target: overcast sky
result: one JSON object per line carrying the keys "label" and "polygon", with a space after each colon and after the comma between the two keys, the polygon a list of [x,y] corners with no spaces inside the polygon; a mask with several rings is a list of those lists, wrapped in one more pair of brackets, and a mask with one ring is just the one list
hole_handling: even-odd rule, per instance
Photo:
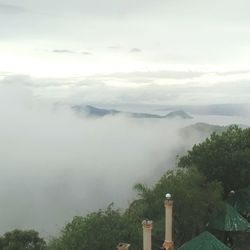
{"label": "overcast sky", "polygon": [[102,102],[108,99],[112,102],[155,103],[208,103],[247,102],[250,96],[246,92],[250,77],[250,17],[249,12],[250,4],[249,0],[184,0],[101,0],[70,0],[45,0],[41,1],[27,0],[0,0],[0,73],[2,79],[15,75],[15,80],[19,76],[31,77],[30,84],[36,86],[37,94],[62,98],[82,95],[91,102]]}
{"label": "overcast sky", "polygon": [[[82,214],[104,207],[113,201],[124,208],[133,195],[132,186],[139,181],[153,182],[168,169],[174,167],[176,154],[201,140],[199,133],[188,140],[180,135],[178,129],[183,126],[200,121],[218,124],[229,124],[233,123],[250,124],[235,117],[208,117],[204,121],[199,117],[189,121],[170,121],[162,119],[133,119],[121,116],[92,119],[76,116],[67,106],[74,103],[90,104],[100,107],[126,107],[135,113],[140,105],[156,110],[156,106],[192,104],[249,103],[250,97],[250,0],[245,0],[0,0],[0,174],[0,198],[1,202],[0,225],[0,234],[15,228],[33,228],[45,234],[53,232],[77,214]],[[244,111],[244,119],[248,117]]]}

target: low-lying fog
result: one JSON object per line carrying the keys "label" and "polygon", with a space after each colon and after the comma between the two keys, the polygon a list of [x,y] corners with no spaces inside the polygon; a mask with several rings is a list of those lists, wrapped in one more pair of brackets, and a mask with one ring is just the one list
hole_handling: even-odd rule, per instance
{"label": "low-lying fog", "polygon": [[120,116],[93,119],[80,117],[74,113],[70,109],[57,107],[36,98],[24,88],[13,86],[0,86],[0,168],[1,172],[0,179],[0,234],[15,228],[27,229],[31,228],[39,231],[44,236],[57,233],[66,222],[70,221],[74,215],[83,215],[94,210],[105,207],[113,201],[117,207],[126,207],[135,195],[133,191],[133,185],[138,182],[153,183],[167,170],[175,166],[176,155],[185,148],[190,148],[195,143],[202,139],[198,136],[190,140],[184,140],[177,130],[197,121],[204,121],[216,124],[245,123],[250,124],[249,120],[237,120],[231,117],[226,120],[221,117],[200,117],[186,121],[179,120],[175,121],[160,119],[136,119]]}

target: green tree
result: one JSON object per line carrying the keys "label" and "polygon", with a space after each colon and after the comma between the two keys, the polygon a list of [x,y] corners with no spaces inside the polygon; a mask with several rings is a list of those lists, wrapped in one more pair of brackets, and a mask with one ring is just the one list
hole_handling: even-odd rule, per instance
{"label": "green tree", "polygon": [[176,171],[168,171],[153,188],[149,188],[141,184],[137,184],[135,187],[140,198],[130,206],[131,213],[132,213],[141,218],[148,218],[153,220],[154,222],[153,238],[155,247],[156,247],[163,243],[164,237],[164,205],[163,205],[165,194],[169,192],[173,195],[174,202],[173,217],[173,221],[174,237],[176,245],[178,246],[191,239],[196,235],[204,230],[208,221],[209,215],[220,209],[222,202],[222,196],[221,198],[222,189],[219,182],[214,182],[204,185],[204,181],[205,177],[195,169],[182,170],[180,169]]}
{"label": "green tree", "polygon": [[62,231],[61,236],[57,239],[52,240],[49,245],[48,249],[59,250],[82,250],[89,249],[93,250],[106,249],[106,250],[115,249],[116,245],[120,242],[129,242],[131,245],[131,250],[138,249],[137,243],[139,242],[141,228],[139,224],[134,222],[133,218],[127,213],[122,213],[118,210],[113,209],[111,204],[105,211],[101,210],[91,213],[84,217],[78,216],[73,218],[72,222],[68,223]]}
{"label": "green tree", "polygon": [[26,231],[18,230],[17,229],[10,232],[5,233],[4,236],[0,237],[0,249],[3,250],[44,250],[46,246],[46,242],[40,237],[39,236],[38,232],[31,230]]}
{"label": "green tree", "polygon": [[236,190],[248,186],[250,182],[250,128],[242,129],[237,126],[231,126],[228,130],[220,134],[213,133],[211,136],[202,143],[193,146],[192,150],[189,151],[186,156],[180,158],[178,166],[184,168],[189,168],[195,166],[206,178],[208,182],[216,180],[222,182],[225,196],[232,190]]}

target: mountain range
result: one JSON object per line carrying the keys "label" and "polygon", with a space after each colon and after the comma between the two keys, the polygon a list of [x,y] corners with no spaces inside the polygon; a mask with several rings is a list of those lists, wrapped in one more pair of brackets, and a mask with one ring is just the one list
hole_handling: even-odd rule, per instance
{"label": "mountain range", "polygon": [[177,119],[175,118],[182,119],[191,119],[194,118],[185,112],[186,111],[180,110],[174,111],[169,113],[165,115],[159,115],[147,113],[126,112],[113,109],[108,109],[98,108],[93,106],[87,105],[76,105],[72,106],[72,108],[75,112],[92,117],[102,117],[107,116],[124,115],[135,118],[145,118],[166,119]]}

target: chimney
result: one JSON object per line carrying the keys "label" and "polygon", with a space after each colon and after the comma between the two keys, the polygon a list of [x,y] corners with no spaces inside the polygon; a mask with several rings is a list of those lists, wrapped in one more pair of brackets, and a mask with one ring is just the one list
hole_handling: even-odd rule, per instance
{"label": "chimney", "polygon": [[143,228],[143,250],[151,250],[152,248],[151,238],[151,234],[152,226],[153,222],[149,220],[145,220],[142,222]]}
{"label": "chimney", "polygon": [[164,203],[165,209],[165,240],[163,244],[163,249],[169,250],[173,250],[172,232],[172,217],[173,201],[170,193],[166,194],[166,198]]}
{"label": "chimney", "polygon": [[119,243],[117,247],[118,250],[128,250],[128,249],[130,246],[130,244],[124,243]]}

